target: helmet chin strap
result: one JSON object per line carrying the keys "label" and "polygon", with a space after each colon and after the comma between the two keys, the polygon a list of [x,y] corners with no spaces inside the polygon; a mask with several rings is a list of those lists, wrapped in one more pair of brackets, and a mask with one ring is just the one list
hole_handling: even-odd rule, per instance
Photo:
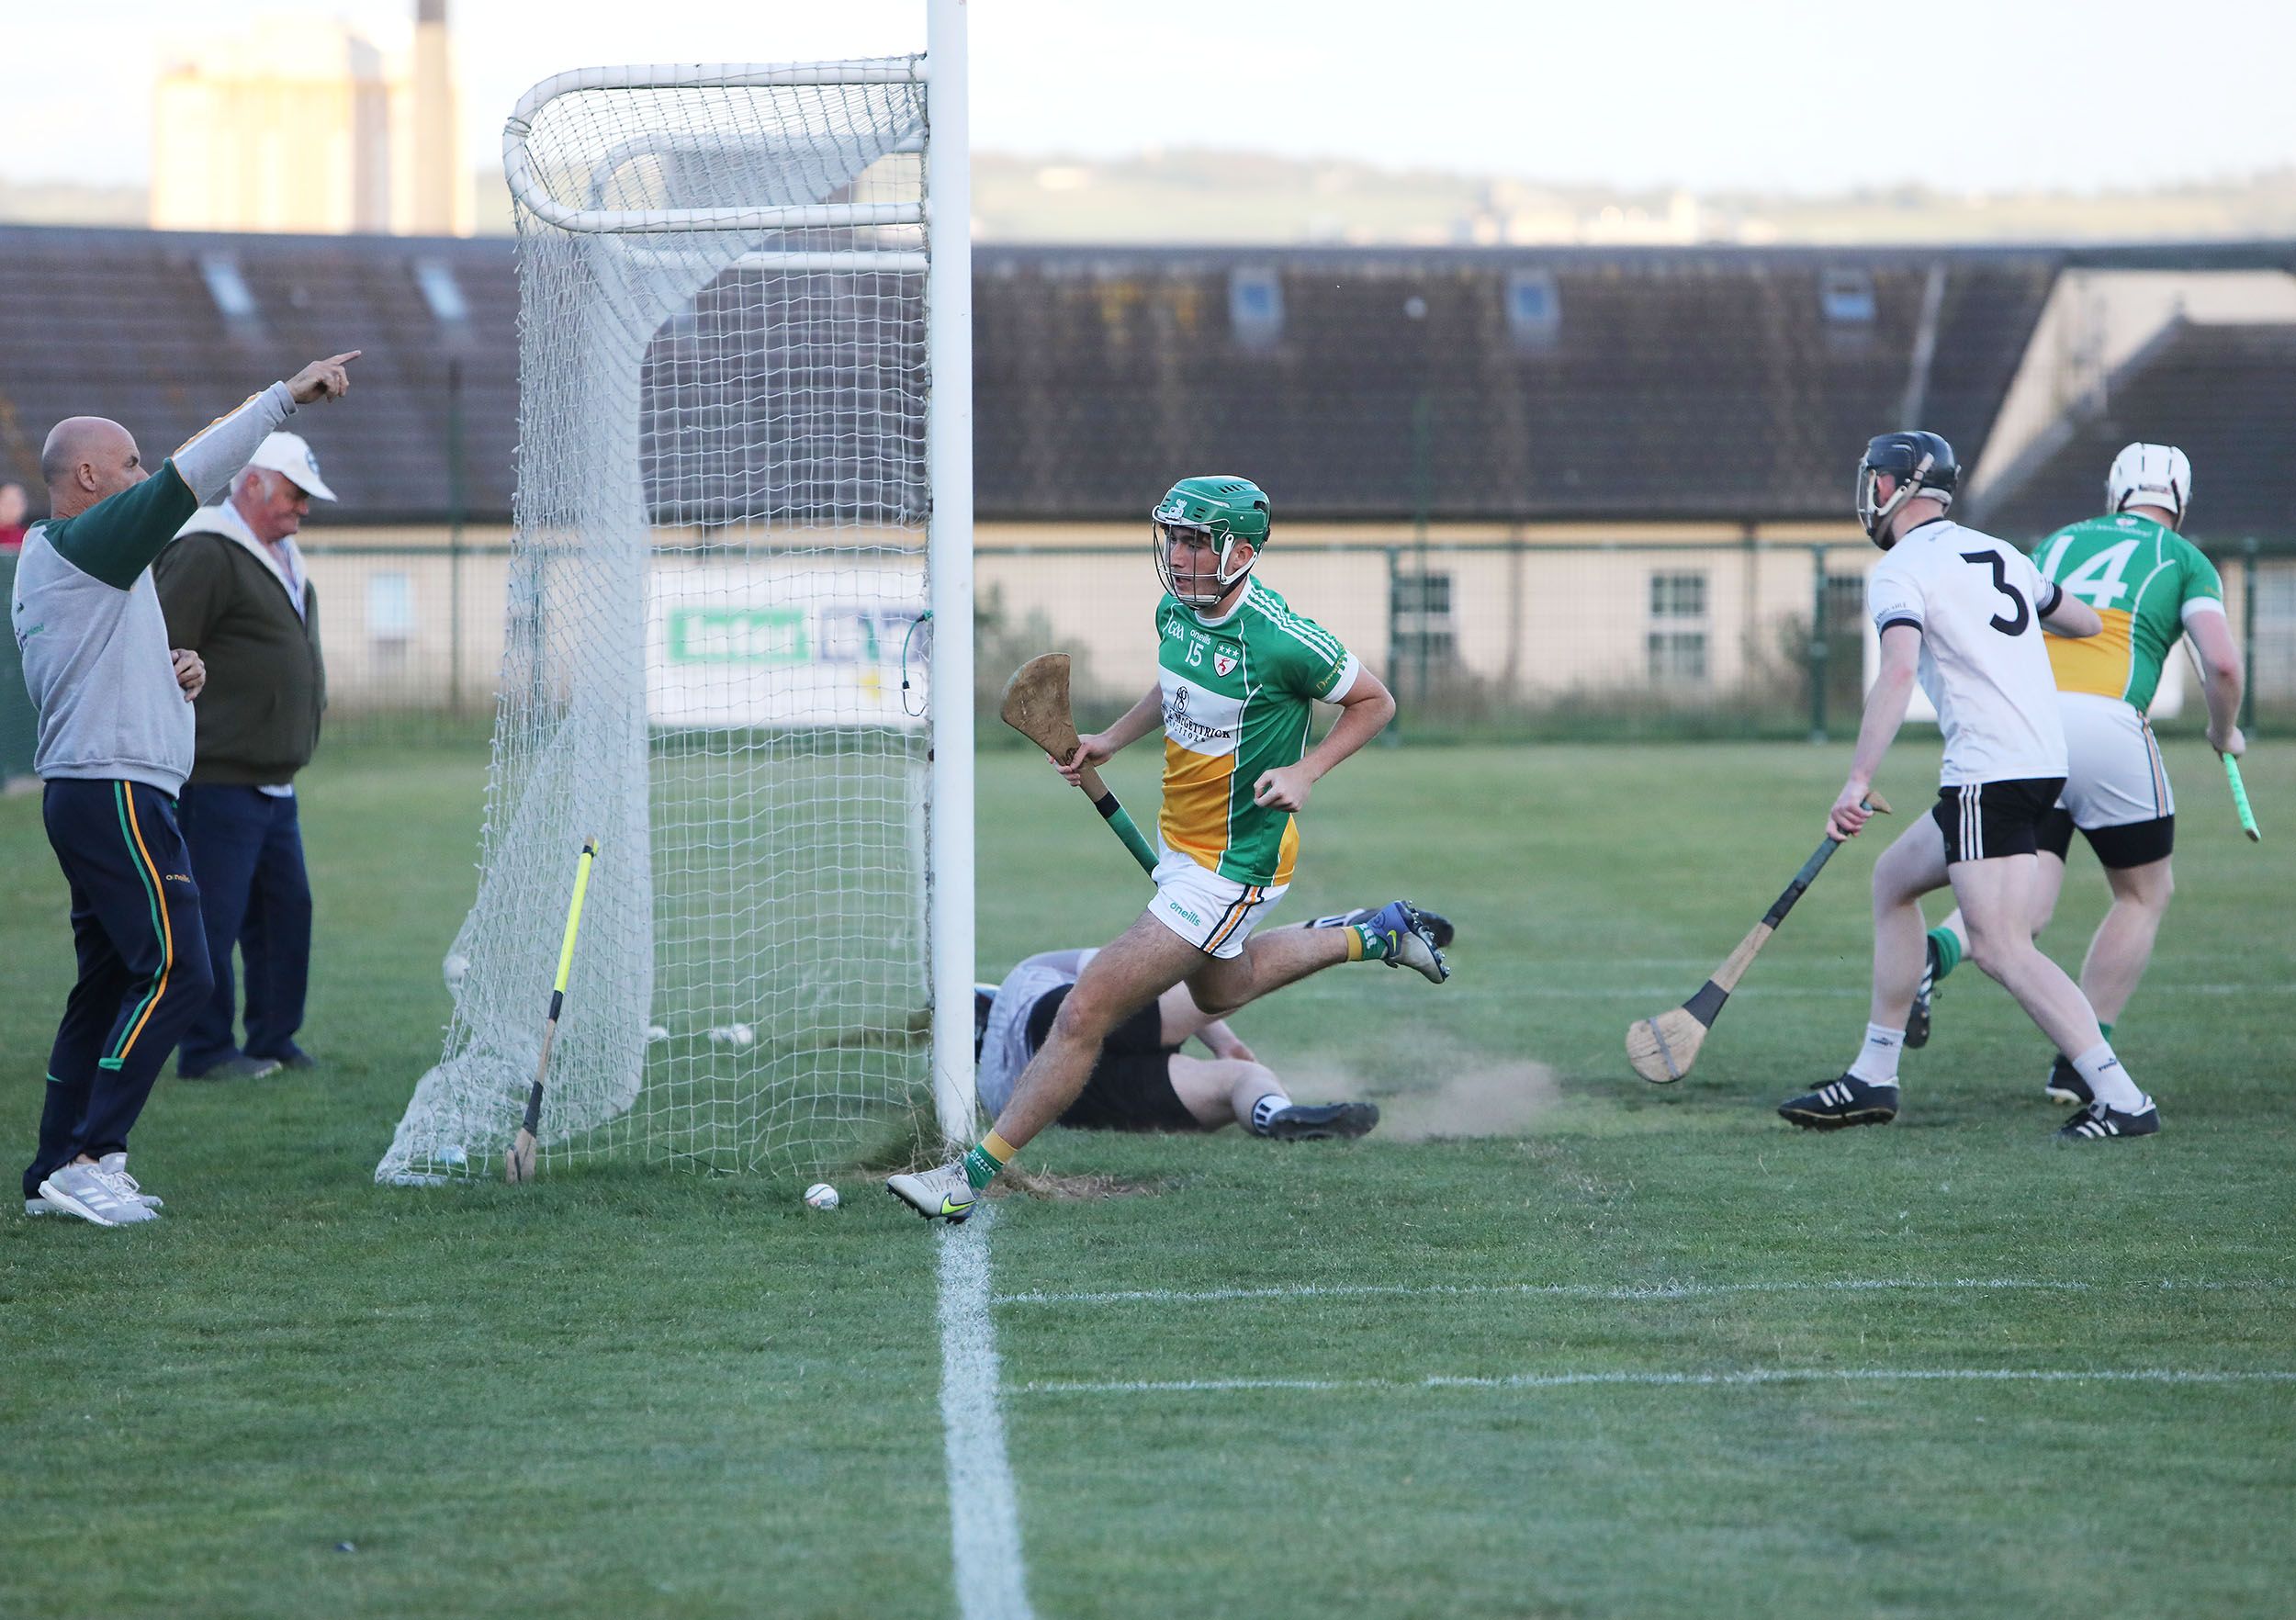
{"label": "helmet chin strap", "polygon": [[[1191,595],[1180,590],[1180,577],[1172,563],[1168,540],[1160,542],[1158,548],[1159,572],[1167,590],[1184,604],[1196,611],[1215,606],[1250,574],[1258,558],[1255,547],[1251,559],[1231,572],[1231,561],[1238,542],[1232,536],[1222,536],[1209,593]],[[1189,576],[1201,591],[1202,574]]]}

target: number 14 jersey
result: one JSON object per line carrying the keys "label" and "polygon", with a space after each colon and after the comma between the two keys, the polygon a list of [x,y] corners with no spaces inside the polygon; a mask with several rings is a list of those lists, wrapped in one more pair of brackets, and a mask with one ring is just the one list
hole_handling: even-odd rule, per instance
{"label": "number 14 jersey", "polygon": [[1867,605],[1878,630],[1908,624],[1921,633],[1919,681],[1937,711],[1944,743],[1940,785],[2064,777],[2068,767],[2054,677],[2039,619],[2055,609],[2061,596],[2022,552],[1994,537],[1941,518],[1915,527],[1902,535],[1867,579]]}
{"label": "number 14 jersey", "polygon": [[2222,581],[2213,563],[2173,530],[2131,512],[2089,519],[2056,533],[2036,551],[2036,563],[2043,576],[2096,608],[2105,625],[2099,636],[2081,640],[2050,636],[2046,644],[2060,690],[2120,699],[2141,712],[2148,708],[2158,688],[2164,661],[2195,613],[2223,613]]}

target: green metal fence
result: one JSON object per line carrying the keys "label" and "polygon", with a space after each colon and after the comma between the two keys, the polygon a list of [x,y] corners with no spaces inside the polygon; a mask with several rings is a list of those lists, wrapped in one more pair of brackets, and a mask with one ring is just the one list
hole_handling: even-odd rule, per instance
{"label": "green metal fence", "polygon": [[[1879,555],[1866,544],[1649,539],[1555,544],[1535,539],[1454,539],[1406,526],[1337,541],[1279,538],[1262,565],[1264,579],[1347,642],[1399,694],[1398,741],[1464,737],[1840,737],[1855,729],[1867,655],[1863,579]],[[489,736],[504,642],[511,554],[505,545],[330,545],[320,531],[304,549],[322,602],[331,697],[326,736],[478,746]],[[1079,718],[1088,725],[1135,699],[1155,678],[1149,618],[1156,592],[1144,538],[1139,546],[994,545],[977,552],[980,697],[987,713],[1006,675],[1028,657],[1056,647],[1075,655]],[[2213,548],[2248,663],[2249,726],[2268,731],[2296,721],[2296,546],[2248,541]],[[28,771],[32,726],[15,658],[0,668],[0,771]],[[2190,691],[2184,712],[2163,728],[2197,727],[2202,709]],[[688,566],[692,554],[664,553],[664,568]],[[708,559],[718,569],[740,559],[724,552]]]}

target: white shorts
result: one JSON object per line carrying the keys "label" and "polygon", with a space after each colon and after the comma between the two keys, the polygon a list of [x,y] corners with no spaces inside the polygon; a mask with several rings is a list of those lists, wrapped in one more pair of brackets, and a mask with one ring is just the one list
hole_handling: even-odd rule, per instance
{"label": "white shorts", "polygon": [[1149,912],[1186,941],[1208,954],[1223,960],[1237,957],[1258,922],[1278,903],[1289,885],[1247,885],[1217,874],[1185,854],[1166,849],[1152,875],[1158,890]]}
{"label": "white shorts", "polygon": [[2156,742],[2143,714],[2126,703],[2088,693],[2059,693],[2059,706],[2067,744],[2068,771],[2058,803],[2081,831],[2155,821],[2174,815],[2173,793]]}

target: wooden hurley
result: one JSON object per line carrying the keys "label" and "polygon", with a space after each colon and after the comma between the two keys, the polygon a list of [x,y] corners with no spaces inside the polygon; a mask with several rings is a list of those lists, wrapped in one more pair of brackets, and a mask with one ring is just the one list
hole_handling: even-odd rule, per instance
{"label": "wooden hurley", "polygon": [[[1842,841],[1829,834],[1761,918],[1693,997],[1677,1008],[1630,1024],[1624,1040],[1631,1065],[1640,1076],[1655,1084],[1671,1084],[1687,1074],[1708,1032],[1740,977]],[[1890,807],[1878,793],[1869,793],[1863,804],[1876,813],[1890,814]]]}
{"label": "wooden hurley", "polygon": [[537,1141],[546,1071],[566,991],[588,883],[599,843],[596,837],[586,839],[580,860],[535,1075],[530,1088],[523,1121],[512,1147],[506,1151],[504,1165],[506,1180],[514,1185],[530,1182],[535,1178]]}
{"label": "wooden hurley", "polygon": [[[1025,663],[1007,681],[1000,711],[1003,721],[1056,759],[1064,762],[1075,754],[1080,739],[1072,719],[1070,694],[1071,660],[1068,654],[1044,654]],[[1080,785],[1101,816],[1143,870],[1153,874],[1157,862],[1156,853],[1094,767],[1087,765],[1080,771]]]}

